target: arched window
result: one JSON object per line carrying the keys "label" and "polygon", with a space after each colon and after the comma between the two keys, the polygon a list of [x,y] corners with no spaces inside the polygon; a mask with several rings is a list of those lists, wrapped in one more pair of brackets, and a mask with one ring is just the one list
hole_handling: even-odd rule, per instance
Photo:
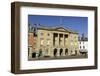
{"label": "arched window", "polygon": [[55,47],[54,51],[54,55],[56,58],[57,54],[57,49]]}
{"label": "arched window", "polygon": [[63,49],[60,49],[60,57],[62,55],[63,51]]}
{"label": "arched window", "polygon": [[80,48],[81,50],[81,45]]}
{"label": "arched window", "polygon": [[77,55],[77,50],[75,50],[75,55]]}
{"label": "arched window", "polygon": [[69,54],[68,53],[68,49],[66,47],[65,51],[65,55]]}

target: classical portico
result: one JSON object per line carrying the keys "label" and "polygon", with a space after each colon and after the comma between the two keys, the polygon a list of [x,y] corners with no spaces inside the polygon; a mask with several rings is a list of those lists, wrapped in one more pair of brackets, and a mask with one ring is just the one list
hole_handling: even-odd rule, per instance
{"label": "classical portico", "polygon": [[54,46],[53,51],[53,55],[56,56],[68,56],[70,52],[69,51],[70,49],[68,45],[69,43],[69,42],[68,38],[69,40],[68,35],[69,37],[68,33],[62,32],[56,32],[58,33],[53,33],[53,48]]}
{"label": "classical portico", "polygon": [[68,38],[68,34],[58,33],[53,33],[53,46],[62,47],[66,47],[67,45],[65,44],[69,42],[67,42]]}

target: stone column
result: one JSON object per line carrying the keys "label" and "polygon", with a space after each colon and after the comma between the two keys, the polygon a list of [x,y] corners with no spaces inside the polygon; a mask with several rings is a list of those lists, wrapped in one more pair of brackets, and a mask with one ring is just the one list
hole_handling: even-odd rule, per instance
{"label": "stone column", "polygon": [[49,53],[50,57],[54,57],[54,48],[52,47],[50,47]]}
{"label": "stone column", "polygon": [[59,47],[59,37],[60,39],[59,34],[58,32],[58,37],[57,42],[58,40],[57,44],[58,42],[57,47]]}
{"label": "stone column", "polygon": [[60,55],[60,48],[57,48],[57,57],[61,56]]}
{"label": "stone column", "polygon": [[68,56],[72,55],[71,54],[71,49],[72,48],[68,49]]}
{"label": "stone column", "polygon": [[64,33],[63,36],[63,48],[64,46],[64,42],[65,44],[64,40],[65,38],[64,37]]}
{"label": "stone column", "polygon": [[65,46],[65,34],[63,34],[64,44],[64,48]]}
{"label": "stone column", "polygon": [[65,56],[65,48],[63,48],[63,56]]}
{"label": "stone column", "polygon": [[55,46],[55,39],[54,34],[53,32],[52,39],[53,37],[52,41],[52,45]]}
{"label": "stone column", "polygon": [[33,48],[29,47],[30,48],[29,53],[29,58],[32,58],[32,52],[33,54],[32,50],[32,49]]}

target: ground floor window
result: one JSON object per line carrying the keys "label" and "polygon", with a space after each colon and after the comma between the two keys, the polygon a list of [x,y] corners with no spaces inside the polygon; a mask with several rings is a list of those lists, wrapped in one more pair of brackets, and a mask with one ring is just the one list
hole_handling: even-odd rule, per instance
{"label": "ground floor window", "polygon": [[32,53],[32,58],[35,58],[36,57],[36,53]]}
{"label": "ground floor window", "polygon": [[75,50],[75,55],[77,55],[77,50]]}
{"label": "ground floor window", "polygon": [[43,53],[42,54],[42,49],[40,49],[39,52],[38,57],[41,57]]}

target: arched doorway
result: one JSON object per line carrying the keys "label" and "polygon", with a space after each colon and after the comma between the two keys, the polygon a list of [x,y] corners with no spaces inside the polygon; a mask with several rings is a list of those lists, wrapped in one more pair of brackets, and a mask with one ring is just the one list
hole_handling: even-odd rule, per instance
{"label": "arched doorway", "polygon": [[54,55],[56,58],[57,54],[57,49],[55,47],[54,51]]}
{"label": "arched doorway", "polygon": [[65,51],[65,55],[68,55],[68,49],[66,47]]}
{"label": "arched doorway", "polygon": [[63,50],[61,47],[60,52],[60,56],[62,56]]}
{"label": "arched doorway", "polygon": [[77,50],[75,50],[75,55],[77,55]]}

